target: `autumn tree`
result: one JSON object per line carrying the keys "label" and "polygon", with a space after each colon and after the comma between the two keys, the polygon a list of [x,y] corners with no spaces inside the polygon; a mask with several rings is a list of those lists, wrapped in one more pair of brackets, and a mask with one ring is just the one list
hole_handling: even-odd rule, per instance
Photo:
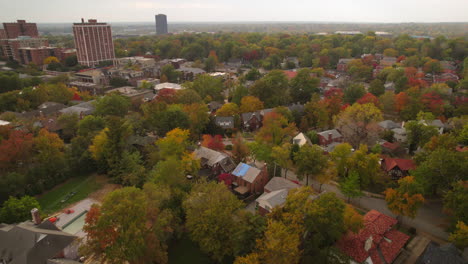
{"label": "autumn tree", "polygon": [[0,222],[9,224],[18,223],[31,219],[31,210],[35,208],[40,209],[40,205],[36,198],[28,196],[24,196],[18,199],[18,198],[10,196],[8,200],[4,202],[0,211]]}
{"label": "autumn tree", "polygon": [[183,109],[186,114],[187,114],[189,122],[189,127],[192,134],[197,137],[199,136],[209,122],[209,111],[208,107],[204,104],[196,103],[192,103],[194,104],[184,105]]}
{"label": "autumn tree", "polygon": [[60,115],[58,119],[57,118],[58,125],[62,128],[62,132],[63,136],[66,140],[69,140],[74,137],[76,133],[78,128],[79,116],[75,113],[68,113],[70,114],[65,113],[65,114]]}
{"label": "autumn tree", "polygon": [[246,96],[241,99],[241,103],[239,111],[241,113],[245,113],[258,111],[263,109],[264,107],[263,102],[258,99],[257,97],[251,96]]}
{"label": "autumn tree", "polygon": [[[301,122],[301,129],[305,129],[312,128],[314,129],[327,128],[330,122],[330,113],[328,112],[327,105],[325,101],[321,100],[317,97],[312,97],[311,101],[305,104],[304,109],[304,115]],[[304,122],[307,124],[305,126]]]}
{"label": "autumn tree", "polygon": [[296,130],[294,124],[288,122],[288,120],[282,115],[275,112],[271,112],[264,115],[263,121],[263,126],[258,132],[256,136],[256,141],[263,142],[272,146],[276,145],[280,145],[284,142],[288,140],[295,134]]}
{"label": "autumn tree", "polygon": [[[281,169],[285,169],[285,172],[284,177],[286,178],[288,170],[292,168],[293,164],[291,158],[291,144],[289,143],[284,143],[280,146],[273,146],[271,155],[275,163],[274,177],[275,175],[276,177],[276,164],[278,164],[279,165]],[[280,177],[281,175],[281,170],[280,172]]]}
{"label": "autumn tree", "polygon": [[323,154],[323,150],[319,146],[315,145],[311,146],[305,145],[300,148],[299,152],[295,153],[294,159],[297,169],[298,178],[302,181],[306,177],[306,184],[308,186],[309,176],[315,177],[324,171],[324,170],[328,164],[327,161],[327,157]]}
{"label": "autumn tree", "polygon": [[189,88],[194,90],[199,94],[201,98],[205,99],[209,96],[210,97],[214,100],[220,100],[224,99],[221,93],[223,89],[223,83],[221,78],[214,77],[206,74],[202,74],[204,75],[198,75],[195,80],[191,83],[187,84]]}
{"label": "autumn tree", "polygon": [[202,250],[212,256],[215,260],[220,261],[226,257],[233,255],[235,240],[233,233],[235,232],[237,224],[234,217],[235,213],[243,207],[242,202],[235,197],[224,185],[213,182],[202,182],[193,186],[192,191],[184,202],[183,207],[186,213],[186,227],[193,241],[197,242]]}
{"label": "autumn tree", "polygon": [[45,58],[43,62],[44,64],[59,63],[60,63],[60,62],[57,57],[52,56],[48,56],[50,57]]}
{"label": "autumn tree", "polygon": [[159,188],[154,188],[149,185],[142,190],[131,186],[111,192],[105,197],[101,206],[97,205],[93,205],[87,215],[83,229],[87,235],[87,239],[82,249],[83,253],[92,254],[102,261],[110,263],[120,263],[123,261],[127,261],[131,263],[146,263],[150,262],[163,263],[168,263],[167,250],[167,243],[173,232],[174,227],[177,222],[172,212],[162,206],[170,197],[170,192],[165,189]]}
{"label": "autumn tree", "polygon": [[[166,78],[166,82],[178,83],[181,73],[175,70],[174,66],[171,64],[169,64],[162,67],[161,70],[160,76],[165,76]],[[161,82],[163,82],[162,80]]]}
{"label": "autumn tree", "polygon": [[311,96],[315,93],[319,92],[318,86],[319,88],[320,80],[312,76],[312,71],[306,68],[298,71],[297,74],[290,82],[291,91],[290,91],[293,102],[305,103],[310,100]]}
{"label": "autumn tree", "polygon": [[218,116],[225,117],[235,116],[235,115],[239,114],[239,108],[237,104],[233,103],[225,103],[221,108],[216,111],[216,115]]}
{"label": "autumn tree", "polygon": [[215,150],[220,151],[224,150],[224,144],[221,135],[217,135],[213,136],[206,134],[207,135],[203,135],[203,137],[202,146]]}
{"label": "autumn tree", "polygon": [[384,192],[387,205],[391,212],[399,216],[407,216],[411,218],[415,218],[418,208],[424,203],[424,199],[421,193],[420,185],[416,182],[414,176],[408,176],[403,178],[398,181],[398,188],[395,189],[389,188]]}
{"label": "autumn tree", "polygon": [[364,96],[357,100],[357,103],[362,104],[366,104],[370,103],[374,105],[375,106],[380,109],[381,108],[381,104],[378,98],[371,93],[368,93],[364,95]]}
{"label": "autumn tree", "polygon": [[330,154],[331,159],[333,160],[337,169],[338,174],[341,178],[345,178],[348,174],[348,172],[350,164],[350,159],[352,155],[352,147],[350,144],[346,143],[342,143],[338,145],[334,148],[334,149]]}
{"label": "autumn tree", "polygon": [[355,148],[362,144],[373,145],[377,139],[380,128],[377,123],[383,119],[381,110],[376,107],[372,104],[354,104],[346,109],[336,117],[336,127],[340,130],[344,137],[345,141],[349,142]]}
{"label": "autumn tree", "polygon": [[361,189],[365,188],[371,184],[376,182],[376,178],[380,176],[380,158],[379,154],[372,153],[368,153],[368,147],[365,145],[360,145],[359,147],[352,155],[349,159],[349,163],[348,165],[349,171],[355,171],[359,176],[359,184]]}
{"label": "autumn tree", "polygon": [[465,249],[468,245],[468,225],[467,225],[463,222],[459,221],[456,226],[456,228],[454,232],[450,234],[449,239],[449,241],[453,243],[460,249]]}
{"label": "autumn tree", "polygon": [[33,138],[32,134],[28,133],[18,130],[9,129],[7,137],[0,141],[0,167],[2,171],[0,175],[4,172],[6,172],[12,169],[21,167],[21,164],[24,164],[31,158],[33,142]]}
{"label": "autumn tree", "polygon": [[233,147],[231,152],[232,152],[233,159],[236,164],[240,163],[241,162],[246,162],[248,157],[250,153],[250,151],[245,141],[240,133],[237,133],[233,139],[232,138]]}

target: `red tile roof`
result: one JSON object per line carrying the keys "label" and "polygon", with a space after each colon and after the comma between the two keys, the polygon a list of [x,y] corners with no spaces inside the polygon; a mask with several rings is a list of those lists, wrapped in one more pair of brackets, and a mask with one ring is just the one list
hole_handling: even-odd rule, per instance
{"label": "red tile roof", "polygon": [[[360,263],[364,262],[369,257],[371,257],[373,263],[391,263],[398,255],[401,249],[410,237],[396,230],[390,230],[397,222],[397,220],[372,209],[371,211],[364,216],[364,228],[356,234],[351,232],[349,232],[337,242],[337,247],[347,255]],[[366,241],[369,241],[369,248],[366,252]],[[385,262],[380,258],[384,258]]]}
{"label": "red tile roof", "polygon": [[284,71],[284,73],[287,77],[289,80],[295,77],[296,77],[297,73],[298,72],[292,71]]}
{"label": "red tile roof", "polygon": [[385,168],[387,172],[393,169],[398,166],[402,171],[406,171],[411,170],[416,168],[416,165],[413,160],[407,159],[386,158],[385,158],[384,160]]}
{"label": "red tile roof", "polygon": [[384,147],[391,150],[396,150],[399,146],[399,144],[397,143],[385,142],[381,145]]}

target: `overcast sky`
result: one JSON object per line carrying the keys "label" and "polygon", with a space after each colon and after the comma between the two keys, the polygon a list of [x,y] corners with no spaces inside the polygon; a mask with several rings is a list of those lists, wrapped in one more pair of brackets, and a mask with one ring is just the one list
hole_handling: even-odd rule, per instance
{"label": "overcast sky", "polygon": [[154,21],[154,15],[158,13],[168,14],[168,22],[239,21],[298,21],[351,22],[468,22],[468,0],[306,0],[202,0],[198,1],[188,0],[49,0],[0,0],[0,20],[5,21],[15,21],[19,18],[38,23],[55,22],[77,22],[82,18],[95,18],[100,21],[115,22],[147,22]]}

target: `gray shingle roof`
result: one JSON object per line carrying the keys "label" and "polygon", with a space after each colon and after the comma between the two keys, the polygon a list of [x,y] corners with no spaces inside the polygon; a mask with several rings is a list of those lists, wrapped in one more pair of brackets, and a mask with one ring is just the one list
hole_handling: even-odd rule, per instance
{"label": "gray shingle roof", "polygon": [[298,188],[301,186],[287,179],[280,177],[274,177],[264,186],[265,191],[269,191],[271,192],[283,189],[291,189]]}
{"label": "gray shingle roof", "polygon": [[401,126],[399,125],[393,121],[391,120],[385,120],[383,121],[382,121],[378,123],[380,127],[384,128],[385,129],[389,129],[389,130],[394,128],[398,128]]}
{"label": "gray shingle roof", "polygon": [[228,172],[232,171],[235,167],[235,165],[231,158],[226,154],[221,152],[216,151],[205,147],[200,147],[194,151],[196,158],[201,159],[201,165],[207,165],[211,167],[212,167],[217,164],[220,164],[224,171]]}
{"label": "gray shingle roof", "polygon": [[0,228],[0,259],[10,264],[41,264],[46,263],[47,259],[54,257],[76,239],[76,237],[72,235],[59,230],[59,229],[52,225],[44,225],[36,226],[31,221]]}
{"label": "gray shingle roof", "polygon": [[335,129],[331,129],[333,130],[329,130],[323,131],[319,133],[316,133],[319,135],[328,139],[328,136],[331,132],[332,138],[333,139],[341,138],[342,137],[341,133],[340,133]]}
{"label": "gray shingle roof", "polygon": [[456,247],[452,244],[447,244],[439,247],[438,245],[433,242],[429,243],[424,252],[420,257],[417,262],[419,264],[443,264],[447,263],[454,264],[462,264],[466,263],[460,255]]}
{"label": "gray shingle roof", "polygon": [[219,126],[224,129],[227,129],[234,128],[234,117],[223,117],[217,116],[215,119],[215,123]]}

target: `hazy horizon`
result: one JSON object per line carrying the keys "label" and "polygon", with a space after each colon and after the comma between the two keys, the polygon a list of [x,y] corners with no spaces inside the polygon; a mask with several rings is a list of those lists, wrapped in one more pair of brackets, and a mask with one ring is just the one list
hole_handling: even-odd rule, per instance
{"label": "hazy horizon", "polygon": [[362,0],[313,1],[291,0],[286,2],[275,0],[259,0],[255,1],[239,0],[235,2],[224,0],[202,0],[198,1],[176,0],[143,0],[139,1],[123,0],[102,0],[98,1],[86,0],[78,1],[62,0],[48,0],[47,3],[31,0],[18,0],[14,1],[0,0],[2,22],[16,21],[18,19],[24,19],[31,22],[42,23],[68,23],[79,22],[82,18],[87,19],[92,18],[111,23],[150,23],[154,21],[154,15],[160,13],[168,15],[168,23],[253,23],[257,22],[290,23],[415,23],[459,23],[468,22],[466,11],[468,7],[468,0],[395,0],[391,2],[379,0]]}

